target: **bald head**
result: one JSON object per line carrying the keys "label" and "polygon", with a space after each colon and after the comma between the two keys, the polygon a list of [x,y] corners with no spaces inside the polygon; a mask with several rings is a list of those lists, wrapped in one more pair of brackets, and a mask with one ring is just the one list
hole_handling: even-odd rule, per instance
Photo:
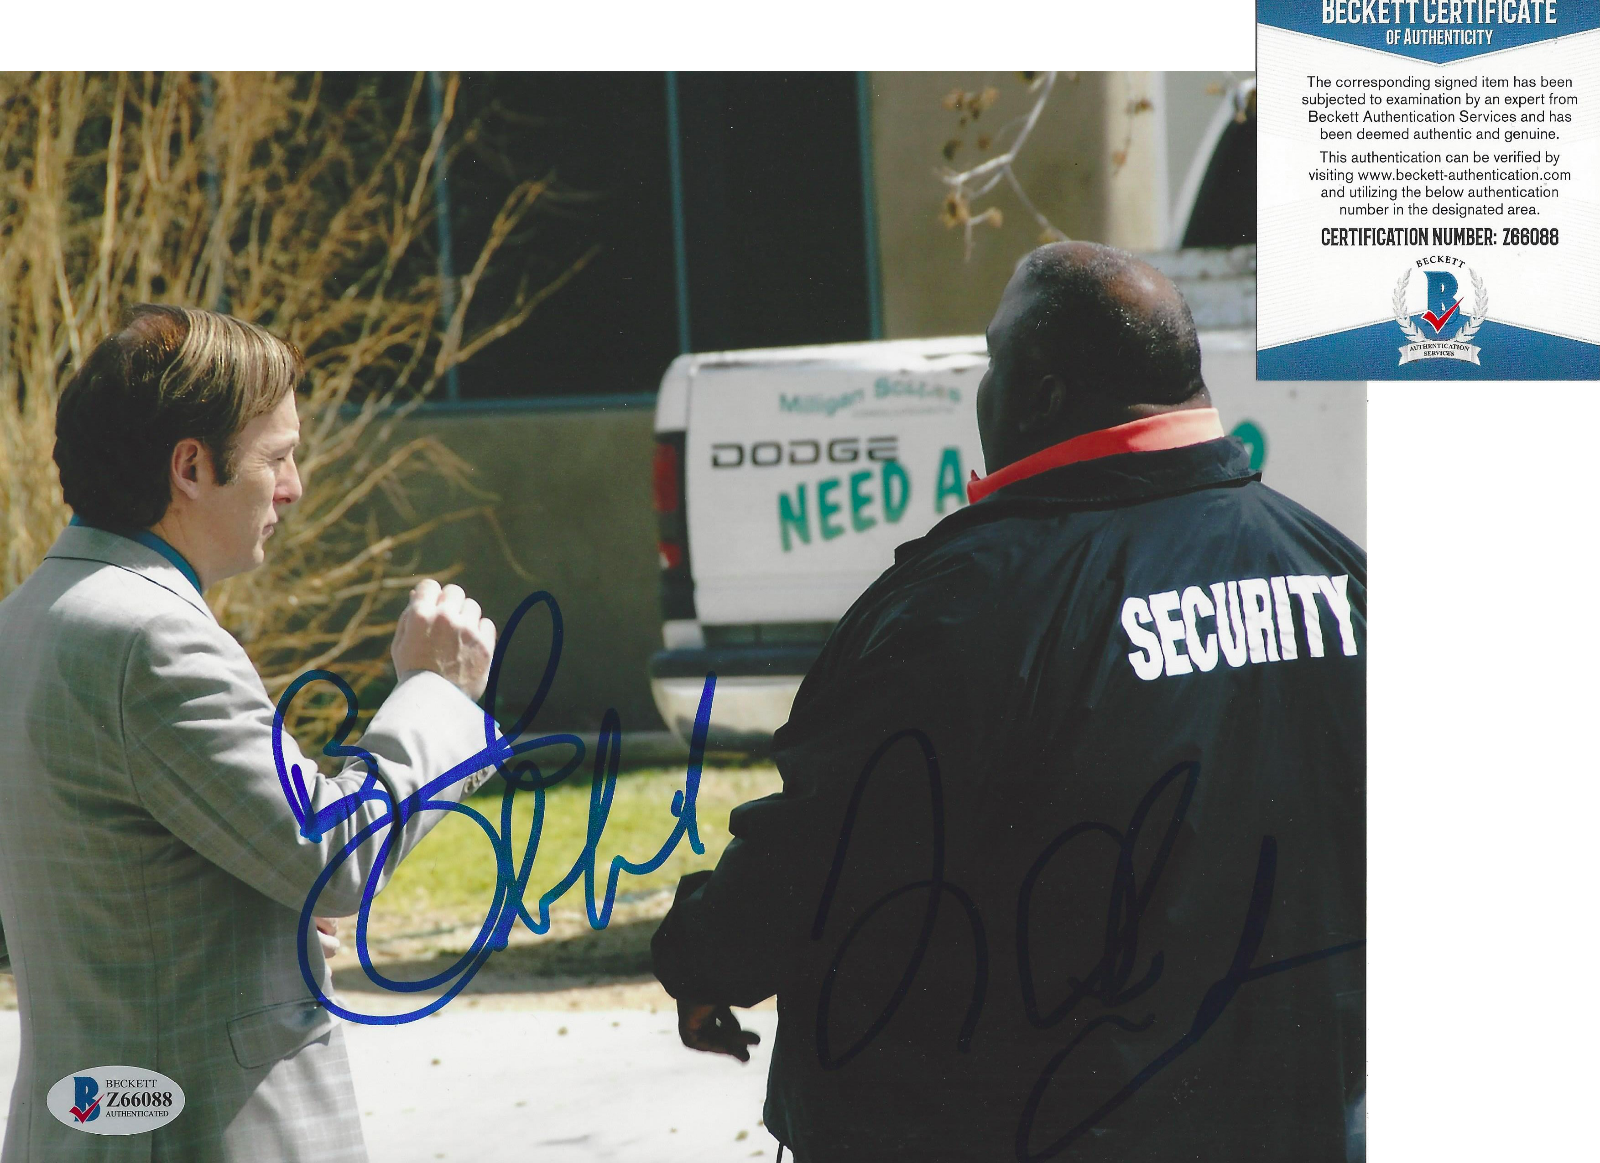
{"label": "bald head", "polygon": [[1037,370],[1080,382],[1083,390],[1109,395],[1127,404],[1177,404],[1202,390],[1199,347],[1191,314],[1177,287],[1165,275],[1126,252],[1092,243],[1068,242],[1040,247],[1023,260],[1012,283],[1025,302],[1026,331],[1020,335]]}
{"label": "bald head", "polygon": [[1066,241],[1037,248],[1018,265],[988,331],[991,368],[980,391],[979,418],[989,471],[1074,435],[1175,408],[1209,406],[1209,400],[1201,374],[1199,345],[1191,314],[1176,286],[1157,270],[1124,251],[1092,243]]}

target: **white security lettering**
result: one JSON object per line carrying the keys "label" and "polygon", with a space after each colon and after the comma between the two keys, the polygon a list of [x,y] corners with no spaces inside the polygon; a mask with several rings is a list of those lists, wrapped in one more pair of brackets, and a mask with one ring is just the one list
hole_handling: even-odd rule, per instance
{"label": "white security lettering", "polygon": [[1177,652],[1176,645],[1184,639],[1185,628],[1182,622],[1172,616],[1179,609],[1179,596],[1175,590],[1150,595],[1149,604],[1160,638],[1165,664],[1165,674],[1172,676],[1191,673],[1193,669],[1187,656]]}
{"label": "white security lettering", "polygon": [[1262,578],[1240,579],[1239,590],[1243,607],[1245,634],[1249,649],[1251,663],[1276,662],[1280,660],[1270,611],[1271,593],[1267,580]]}
{"label": "white security lettering", "polygon": [[1237,582],[1220,583],[1212,583],[1211,590],[1216,610],[1216,619],[1219,644],[1223,655],[1230,666],[1236,668],[1246,664],[1247,652],[1238,586]]}
{"label": "white security lettering", "polygon": [[1320,660],[1331,652],[1317,599],[1320,594],[1336,620],[1343,654],[1348,657],[1358,654],[1352,602],[1348,591],[1349,575],[1287,574],[1181,587],[1144,596],[1126,597],[1121,608],[1121,623],[1135,651],[1126,656],[1140,680],[1213,672],[1224,659],[1232,667],[1301,659],[1301,641],[1296,626],[1294,599],[1299,598],[1306,656]]}
{"label": "white security lettering", "polygon": [[1355,656],[1357,652],[1350,603],[1347,595],[1348,575],[1338,575],[1330,579],[1325,576],[1317,577],[1317,583],[1339,625],[1342,649],[1345,656]]}
{"label": "white security lettering", "polygon": [[1313,575],[1295,575],[1285,578],[1289,592],[1299,597],[1302,611],[1302,624],[1305,630],[1310,656],[1316,658],[1324,657],[1324,646],[1316,597],[1319,579]]}
{"label": "white security lettering", "polygon": [[1142,598],[1130,597],[1125,600],[1122,609],[1121,622],[1133,645],[1138,649],[1127,656],[1137,676],[1144,681],[1154,680],[1162,674],[1163,668],[1160,643],[1156,636],[1139,623],[1153,623],[1149,607]]}
{"label": "white security lettering", "polygon": [[1298,658],[1297,644],[1293,624],[1292,608],[1284,577],[1275,575],[1270,580],[1273,595],[1281,655],[1284,660],[1294,660]]}
{"label": "white security lettering", "polygon": [[1183,591],[1181,602],[1187,652],[1195,667],[1204,672],[1209,672],[1216,666],[1218,659],[1217,634],[1208,635],[1203,642],[1197,624],[1197,617],[1214,616],[1217,612],[1211,599],[1197,586],[1191,585]]}

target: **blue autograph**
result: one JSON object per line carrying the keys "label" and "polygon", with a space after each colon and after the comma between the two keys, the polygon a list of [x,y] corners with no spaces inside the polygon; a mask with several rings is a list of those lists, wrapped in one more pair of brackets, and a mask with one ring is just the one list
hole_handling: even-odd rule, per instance
{"label": "blue autograph", "polygon": [[[302,974],[313,995],[327,1009],[348,1020],[368,1024],[403,1024],[436,1012],[463,990],[494,952],[505,949],[512,926],[520,919],[533,933],[545,934],[550,928],[549,906],[583,878],[589,924],[599,930],[609,923],[621,872],[642,876],[660,867],[685,838],[696,855],[705,853],[698,832],[697,799],[716,676],[708,673],[695,719],[684,789],[675,793],[670,810],[678,822],[653,858],[634,864],[618,854],[611,859],[602,905],[596,902],[597,848],[612,805],[620,759],[621,722],[615,708],[605,711],[595,753],[585,846],[561,881],[539,897],[535,917],[524,902],[544,823],[546,790],[562,782],[583,764],[585,746],[576,734],[553,734],[522,740],[546,698],[558,667],[563,641],[562,618],[555,597],[543,590],[525,597],[513,613],[496,645],[483,702],[493,708],[501,668],[518,626],[534,605],[546,606],[551,620],[550,651],[538,687],[518,720],[502,735],[490,712],[484,713],[485,747],[402,799],[371,753],[345,743],[360,710],[354,691],[340,676],[326,670],[310,670],[294,680],[279,699],[273,720],[273,750],[279,781],[303,835],[315,843],[369,800],[384,801],[388,810],[359,831],[334,854],[311,887],[301,913],[298,952]],[[439,974],[415,982],[384,977],[373,965],[366,940],[371,907],[384,870],[407,821],[425,811],[457,812],[477,823],[494,849],[497,871],[494,899],[469,950]],[[418,993],[449,984],[444,993],[416,1009],[396,1015],[365,1015],[342,1007],[326,995],[310,964],[308,942],[317,900],[344,863],[382,831],[378,854],[364,883],[354,945],[365,975],[381,988],[398,993]],[[295,697],[312,682],[331,682],[345,698],[346,716],[321,753],[332,758],[355,758],[365,766],[368,776],[360,788],[317,812],[298,764],[286,765],[283,747],[284,718]],[[504,780],[498,829],[479,812],[453,799],[433,797],[492,764]],[[532,790],[535,808],[520,868],[514,864],[511,838],[512,800],[521,790]],[[533,758],[516,758],[559,744],[570,746],[574,753],[551,775],[545,776]]]}

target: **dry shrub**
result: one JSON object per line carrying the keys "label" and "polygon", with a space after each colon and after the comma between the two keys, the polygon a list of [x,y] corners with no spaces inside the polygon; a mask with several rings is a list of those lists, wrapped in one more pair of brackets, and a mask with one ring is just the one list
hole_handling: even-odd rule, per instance
{"label": "dry shrub", "polygon": [[[523,181],[504,199],[481,249],[456,280],[455,310],[445,318],[434,250],[433,173],[446,151],[472,148],[483,131],[480,124],[453,125],[459,79],[446,80],[440,127],[431,126],[423,74],[396,89],[368,78],[335,97],[315,74],[12,74],[0,80],[0,595],[30,574],[69,518],[51,456],[57,394],[97,341],[118,327],[129,305],[152,300],[224,310],[290,339],[307,354],[307,388],[300,400],[304,497],[287,512],[263,568],[221,584],[207,596],[220,621],[240,638],[275,696],[305,668],[334,667],[359,690],[387,671],[382,647],[404,594],[421,574],[418,541],[444,521],[493,518],[488,495],[471,490],[467,465],[434,439],[401,439],[396,425],[451,369],[520,325],[538,303],[580,268],[486,308],[474,299],[482,278],[547,190],[546,182]],[[470,504],[422,522],[411,504],[414,492],[444,488],[467,490]],[[304,736],[319,730],[331,708],[302,700],[292,727]]]}

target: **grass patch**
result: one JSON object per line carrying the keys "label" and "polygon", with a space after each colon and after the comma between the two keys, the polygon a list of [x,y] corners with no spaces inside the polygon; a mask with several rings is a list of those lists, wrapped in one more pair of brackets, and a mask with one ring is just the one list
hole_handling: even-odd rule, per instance
{"label": "grass patch", "polygon": [[[371,935],[376,938],[428,929],[481,924],[494,899],[497,872],[494,851],[484,829],[461,813],[449,813],[407,858],[372,908]],[[602,906],[612,857],[618,853],[635,864],[655,856],[678,822],[670,811],[674,793],[684,789],[684,772],[680,769],[635,772],[620,776],[597,851],[595,895]],[[697,856],[684,838],[660,869],[643,876],[621,873],[617,897],[671,887],[688,871],[713,867],[729,840],[728,815],[736,805],[779,790],[781,780],[770,765],[704,770],[697,800],[697,817],[705,854]],[[591,778],[582,771],[546,793],[545,818],[524,900],[528,913],[536,917],[539,898],[566,877],[587,841]],[[528,845],[534,817],[534,794],[523,790],[513,798],[510,837],[514,864],[518,869]],[[582,877],[550,907],[552,916],[585,914],[585,892]],[[501,828],[501,796],[477,795],[466,802],[498,832]]]}

